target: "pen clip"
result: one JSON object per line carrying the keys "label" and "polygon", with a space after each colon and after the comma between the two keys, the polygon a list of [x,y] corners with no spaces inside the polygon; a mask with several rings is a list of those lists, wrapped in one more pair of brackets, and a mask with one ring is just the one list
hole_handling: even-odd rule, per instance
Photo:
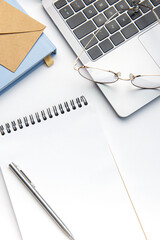
{"label": "pen clip", "polygon": [[23,171],[19,169],[19,170],[25,179],[32,185],[32,182],[31,181]]}
{"label": "pen clip", "polygon": [[22,174],[23,179],[24,177],[25,179],[31,186],[35,188],[35,186],[32,182],[27,176],[17,165],[12,162],[13,163],[9,164],[10,168],[15,172],[18,172],[21,176]]}

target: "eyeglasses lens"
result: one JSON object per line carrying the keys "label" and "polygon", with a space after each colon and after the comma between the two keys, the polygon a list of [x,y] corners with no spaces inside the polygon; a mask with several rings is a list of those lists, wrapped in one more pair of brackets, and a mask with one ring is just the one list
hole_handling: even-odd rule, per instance
{"label": "eyeglasses lens", "polygon": [[[82,67],[80,67],[79,70],[80,75],[85,78],[91,81],[93,81],[99,83],[113,83],[117,81],[118,79],[117,75],[114,73],[104,70],[93,68],[87,68],[87,71],[86,68]],[[94,80],[92,78],[93,76]],[[89,75],[88,73],[89,71]]]}
{"label": "eyeglasses lens", "polygon": [[160,76],[140,76],[136,77],[136,78],[132,80],[132,84],[138,87],[142,88],[146,88],[151,89],[160,88]]}

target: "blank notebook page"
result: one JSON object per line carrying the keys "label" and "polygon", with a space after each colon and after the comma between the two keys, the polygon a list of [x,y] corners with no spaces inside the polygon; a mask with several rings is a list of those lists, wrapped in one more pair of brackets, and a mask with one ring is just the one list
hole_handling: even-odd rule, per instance
{"label": "blank notebook page", "polygon": [[11,239],[14,240],[22,240],[22,239],[17,222],[11,203],[6,186],[1,169],[0,167],[0,239],[7,240]]}
{"label": "blank notebook page", "polygon": [[19,166],[33,182],[39,192],[69,229],[77,240],[95,240],[99,239],[104,240],[136,240],[143,240],[144,237],[123,186],[109,149],[107,142],[101,130],[95,114],[90,106],[88,105],[46,120],[5,135],[0,137],[1,155],[1,160],[3,162],[5,177],[11,198],[22,234],[24,240],[28,240],[36,239],[40,240],[48,239],[64,240],[68,239],[51,218],[37,202],[30,193],[8,168],[8,163],[13,162]]}

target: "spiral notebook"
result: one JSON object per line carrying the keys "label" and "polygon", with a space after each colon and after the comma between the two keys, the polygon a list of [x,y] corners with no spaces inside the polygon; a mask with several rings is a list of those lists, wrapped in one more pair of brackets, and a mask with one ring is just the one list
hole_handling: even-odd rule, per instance
{"label": "spiral notebook", "polygon": [[95,113],[86,98],[83,96],[72,100],[52,106],[44,110],[35,112],[35,114],[30,114],[2,125],[0,126],[1,165],[3,165],[3,172],[22,235],[24,240],[47,239],[65,240],[67,238],[54,222],[23,185],[8,168],[8,163],[13,162],[21,167],[26,174],[33,182],[39,192],[71,231],[75,239],[88,240],[106,239],[113,240],[121,239],[126,240],[140,240],[144,239],[135,215],[129,201],[114,162],[106,140],[101,129]]}

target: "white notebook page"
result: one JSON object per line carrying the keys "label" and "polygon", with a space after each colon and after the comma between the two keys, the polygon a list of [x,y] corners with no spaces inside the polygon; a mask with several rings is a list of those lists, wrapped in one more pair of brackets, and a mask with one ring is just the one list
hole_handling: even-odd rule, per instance
{"label": "white notebook page", "polygon": [[38,203],[23,185],[7,167],[8,163],[13,162],[21,167],[26,174],[33,182],[40,193],[66,225],[77,240],[95,240],[99,239],[104,240],[115,240],[119,239],[124,240],[143,240],[144,236],[141,230],[113,160],[107,144],[95,115],[90,106],[84,106],[81,108],[58,116],[17,131],[10,134],[0,137],[1,155],[1,165],[3,163],[6,181],[21,231],[24,240],[33,239],[43,240],[48,239],[64,240],[68,239],[51,218]]}
{"label": "white notebook page", "polygon": [[16,219],[11,203],[6,186],[1,169],[0,167],[0,239],[7,240],[11,239],[14,240],[22,240],[22,238],[19,229]]}

